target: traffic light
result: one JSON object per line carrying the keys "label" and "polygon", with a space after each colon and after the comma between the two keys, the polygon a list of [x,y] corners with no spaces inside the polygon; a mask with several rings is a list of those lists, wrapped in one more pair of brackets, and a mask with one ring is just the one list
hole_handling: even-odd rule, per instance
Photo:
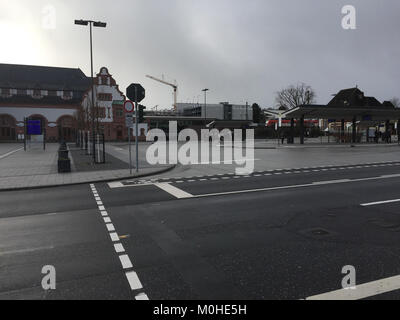
{"label": "traffic light", "polygon": [[141,105],[139,105],[139,123],[143,123],[144,121],[144,111],[146,108],[145,106]]}

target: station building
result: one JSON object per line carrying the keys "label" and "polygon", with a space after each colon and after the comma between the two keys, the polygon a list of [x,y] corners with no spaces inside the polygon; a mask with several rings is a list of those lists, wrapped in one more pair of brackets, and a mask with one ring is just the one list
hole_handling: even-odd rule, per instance
{"label": "station building", "polygon": [[45,67],[21,65],[0,64],[0,141],[15,141],[24,134],[24,119],[28,118],[32,120],[42,120],[44,124],[48,141],[58,141],[60,137],[64,137],[69,140],[74,138],[77,127],[76,116],[80,109],[83,96],[89,85],[89,80],[80,69]]}
{"label": "station building", "polygon": [[[91,95],[92,79],[87,77],[80,69],[8,64],[0,64],[0,142],[11,142],[22,138],[24,133],[24,119],[41,120],[44,125],[47,142],[56,142],[61,140],[70,141],[75,141],[79,129],[89,128],[88,114],[91,114]],[[104,133],[106,141],[124,140],[128,137],[125,125],[125,114],[123,108],[125,97],[118,87],[115,81],[104,66],[94,80],[96,120],[97,129]]]}

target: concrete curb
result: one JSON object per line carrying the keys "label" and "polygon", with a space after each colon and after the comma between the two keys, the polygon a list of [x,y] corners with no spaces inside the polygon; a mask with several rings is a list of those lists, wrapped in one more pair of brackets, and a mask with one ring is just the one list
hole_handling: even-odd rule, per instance
{"label": "concrete curb", "polygon": [[73,186],[89,184],[98,183],[113,182],[128,179],[132,179],[148,177],[169,172],[176,168],[176,165],[175,165],[155,171],[143,174],[141,174],[133,176],[126,176],[117,178],[109,179],[90,180],[82,182],[71,183],[61,184],[54,184],[38,186],[10,188],[4,189],[0,189],[0,193],[1,192],[20,191],[41,189],[59,187],[69,186]]}

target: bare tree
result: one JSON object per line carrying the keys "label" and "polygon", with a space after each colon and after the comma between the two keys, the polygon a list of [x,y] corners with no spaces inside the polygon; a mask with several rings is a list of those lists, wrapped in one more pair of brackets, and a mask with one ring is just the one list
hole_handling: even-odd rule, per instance
{"label": "bare tree", "polygon": [[400,108],[400,99],[396,97],[392,98],[390,102],[396,107],[394,108]]}
{"label": "bare tree", "polygon": [[285,89],[284,89],[277,93],[276,101],[277,107],[281,110],[288,110],[303,105],[311,104],[315,102],[315,98],[316,96],[315,92],[312,87],[307,85],[303,83],[301,83],[296,85],[297,86],[292,85]]}

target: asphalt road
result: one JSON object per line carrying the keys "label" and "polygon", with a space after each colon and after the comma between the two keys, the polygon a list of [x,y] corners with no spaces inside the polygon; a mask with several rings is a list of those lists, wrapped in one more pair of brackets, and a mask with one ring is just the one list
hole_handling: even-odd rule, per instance
{"label": "asphalt road", "polygon": [[[347,265],[355,266],[358,284],[365,284],[400,275],[400,202],[368,204],[400,198],[400,161],[347,166],[318,167],[263,171],[244,177],[229,174],[201,177],[167,178],[159,180],[126,181],[122,183],[87,185],[39,190],[0,193],[0,299],[281,299],[302,299],[340,289],[343,277],[342,268]],[[43,275],[40,270],[46,265],[54,265],[57,273],[57,289],[45,292],[41,286]],[[400,299],[400,289],[380,294],[370,285],[366,299]]]}

